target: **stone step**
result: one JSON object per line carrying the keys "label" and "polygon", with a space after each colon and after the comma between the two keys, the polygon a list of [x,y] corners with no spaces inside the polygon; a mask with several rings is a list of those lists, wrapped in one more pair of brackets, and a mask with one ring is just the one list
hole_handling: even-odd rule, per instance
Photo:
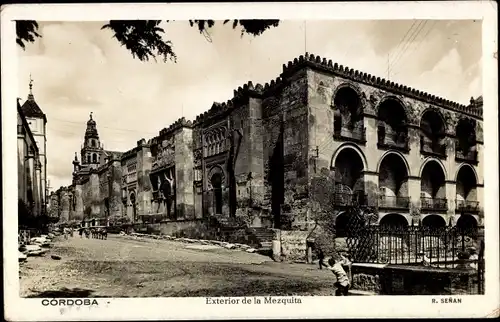
{"label": "stone step", "polygon": [[269,241],[273,239],[274,238],[274,234],[258,234],[254,233],[253,235],[257,237],[259,239],[265,240],[269,240]]}
{"label": "stone step", "polygon": [[261,248],[270,249],[272,248],[272,242],[270,242],[262,241],[261,243],[260,241]]}

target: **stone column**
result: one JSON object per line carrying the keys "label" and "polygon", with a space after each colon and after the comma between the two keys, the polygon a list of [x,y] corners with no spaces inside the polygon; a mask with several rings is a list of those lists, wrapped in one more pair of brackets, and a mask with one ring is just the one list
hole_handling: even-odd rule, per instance
{"label": "stone column", "polygon": [[408,195],[410,199],[410,208],[409,210],[412,222],[415,224],[417,224],[421,218],[420,209],[421,209],[420,196],[421,186],[421,182],[420,178],[415,176],[408,177]]}
{"label": "stone column", "polygon": [[97,172],[93,171],[90,175],[90,183],[89,181],[91,192],[90,194],[91,214],[89,219],[99,217],[100,211],[100,205],[99,201],[100,191],[99,178]]}
{"label": "stone column", "polygon": [[367,196],[367,201],[369,206],[376,206],[378,202],[378,174],[375,172],[371,172],[368,171],[364,172],[364,185],[365,193]]}
{"label": "stone column", "polygon": [[193,185],[194,175],[194,156],[192,148],[193,146],[193,136],[192,129],[183,126],[180,131],[175,134],[175,182],[177,217],[179,219],[195,219],[194,208],[194,189]]}
{"label": "stone column", "polygon": [[156,209],[153,206],[151,201],[152,197],[152,189],[149,176],[151,170],[152,164],[152,159],[151,155],[150,148],[143,140],[138,143],[141,148],[137,153],[137,190],[136,194],[137,202],[137,214],[138,216],[143,214],[154,213]]}
{"label": "stone column", "polygon": [[[413,177],[420,177],[421,156],[420,149],[420,129],[415,125],[413,125],[408,128],[409,141],[409,145],[410,149],[409,154],[407,157],[408,164],[410,169],[410,175]],[[418,196],[421,195],[419,191]]]}
{"label": "stone column", "polygon": [[[248,127],[249,131],[247,140],[249,148],[247,153],[250,159],[249,166],[249,171],[252,177],[251,182],[250,191],[252,198],[252,200],[255,205],[262,206],[264,199],[264,157],[262,114],[262,104],[261,99],[251,98],[249,100],[249,108]],[[240,155],[245,152],[240,150]]]}
{"label": "stone column", "polygon": [[74,191],[75,195],[75,206],[74,219],[76,220],[80,220],[80,222],[83,218],[84,207],[83,204],[83,197],[82,188],[81,184],[76,184],[75,187]]}
{"label": "stone column", "polygon": [[[368,115],[364,117],[364,125],[366,132],[366,151],[377,151],[378,134],[377,131],[377,120],[372,115]],[[375,171],[375,169],[374,169],[370,169],[368,170]]]}
{"label": "stone column", "polygon": [[68,220],[70,221],[74,219],[74,212],[73,208],[74,196],[74,191],[70,185],[68,188],[69,191],[68,194],[69,207],[68,216]]}
{"label": "stone column", "polygon": [[451,216],[455,214],[456,204],[456,183],[452,181],[448,181],[445,183],[446,191],[446,195],[448,206],[447,214]]}
{"label": "stone column", "polygon": [[60,221],[63,222],[67,222],[69,219],[69,197],[68,192],[64,190],[64,191],[60,192],[62,193],[61,200],[61,212]]}
{"label": "stone column", "polygon": [[121,168],[121,163],[119,160],[115,160],[110,166],[108,174],[108,180],[111,180],[108,183],[108,196],[101,196],[104,197],[109,197],[109,212],[108,216],[120,216],[122,213],[121,188],[121,175],[122,177]]}

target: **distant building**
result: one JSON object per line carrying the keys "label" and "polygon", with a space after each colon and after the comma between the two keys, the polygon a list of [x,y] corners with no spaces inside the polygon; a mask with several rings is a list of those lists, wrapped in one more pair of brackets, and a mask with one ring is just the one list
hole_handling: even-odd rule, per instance
{"label": "distant building", "polygon": [[45,214],[46,212],[48,200],[47,197],[48,192],[47,175],[47,167],[46,144],[47,140],[46,135],[46,130],[47,118],[35,100],[32,90],[32,81],[29,85],[30,89],[30,92],[27,99],[21,107],[22,112],[28,125],[34,139],[34,143],[38,148],[39,159],[41,170],[40,168],[41,188],[41,213]]}
{"label": "distant building", "polygon": [[35,137],[32,133],[26,117],[18,101],[17,104],[17,144],[18,166],[18,196],[20,205],[19,209],[20,225],[23,225],[23,219],[32,216],[40,216],[43,212],[43,194],[44,186],[42,180],[42,165],[41,158]]}
{"label": "distant building", "polygon": [[106,152],[100,144],[95,122],[91,117],[88,122],[79,162],[75,156],[73,183],[66,192],[75,198],[73,210],[69,209],[69,218],[82,218],[102,223],[109,215],[126,216],[134,223],[148,223],[151,229],[168,234],[182,234],[197,237],[226,232],[241,234],[243,226],[246,235],[269,243],[270,228],[280,229],[294,246],[283,246],[285,257],[305,256],[305,239],[313,228],[316,209],[313,207],[311,181],[321,173],[330,173],[335,181],[330,188],[335,193],[333,218],[339,229],[346,223],[346,208],[352,206],[354,200],[377,209],[379,225],[409,226],[414,223],[436,227],[447,225],[474,227],[483,226],[483,163],[482,98],[474,99],[466,106],[364,73],[338,65],[314,55],[305,55],[285,64],[280,77],[263,86],[249,83],[235,90],[232,98],[224,103],[214,103],[210,109],[191,122],[182,118],[148,141],[140,140],[134,148],[124,153]]}

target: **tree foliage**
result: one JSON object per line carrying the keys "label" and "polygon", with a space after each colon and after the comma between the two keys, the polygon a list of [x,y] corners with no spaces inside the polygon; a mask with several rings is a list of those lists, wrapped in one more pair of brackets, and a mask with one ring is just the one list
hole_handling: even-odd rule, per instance
{"label": "tree foliage", "polygon": [[32,43],[36,40],[35,39],[42,36],[37,32],[39,26],[36,21],[28,20],[17,20],[16,23],[16,43],[24,50],[27,42]]}
{"label": "tree foliage", "polygon": [[163,56],[163,61],[165,62],[169,59],[175,62],[177,58],[173,50],[171,41],[165,40],[161,37],[166,31],[158,26],[162,22],[159,20],[137,20],[133,21],[113,20],[100,29],[109,29],[113,32],[116,39],[131,52],[134,58],[137,58],[142,61],[148,61],[151,57],[156,60],[156,56]]}
{"label": "tree foliage", "polygon": [[[111,30],[115,39],[131,53],[133,57],[143,61],[156,60],[157,57],[162,57],[163,62],[170,60],[176,63],[177,57],[174,51],[172,41],[164,39],[165,30],[159,26],[162,20],[111,20],[100,29]],[[270,28],[279,26],[279,20],[225,20],[222,24],[226,24],[232,21],[232,29],[236,29],[239,25],[242,29],[241,34],[246,34],[258,36]],[[36,21],[22,21],[18,20],[16,24],[17,43],[21,48],[25,49],[26,43],[33,43],[38,37],[42,37],[38,32],[38,25]],[[207,30],[215,25],[215,20],[189,20],[190,27],[196,27],[209,40]]]}

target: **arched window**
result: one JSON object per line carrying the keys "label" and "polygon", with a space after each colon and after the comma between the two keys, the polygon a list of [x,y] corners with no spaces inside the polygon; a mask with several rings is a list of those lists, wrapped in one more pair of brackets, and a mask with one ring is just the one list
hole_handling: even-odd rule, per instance
{"label": "arched window", "polygon": [[221,152],[220,149],[220,134],[218,131],[216,134],[216,147],[215,154],[217,154]]}
{"label": "arched window", "polygon": [[87,155],[87,159],[88,163],[91,163],[91,155],[89,155],[91,154]]}
{"label": "arched window", "polygon": [[94,153],[92,159],[93,157],[93,163],[97,163],[97,154]]}
{"label": "arched window", "polygon": [[421,119],[420,130],[421,128],[421,139],[420,137],[421,151],[423,153],[432,153],[439,156],[446,156],[446,146],[444,141],[445,135],[445,124],[442,115],[438,111],[431,109],[427,109],[424,113]]}
{"label": "arched window", "polygon": [[94,147],[96,146],[96,143],[94,139],[92,139],[91,142],[91,146]]}
{"label": "arched window", "polygon": [[404,108],[400,102],[392,98],[388,98],[379,106],[378,113],[378,119],[379,123],[378,128],[378,141],[379,145],[386,146],[397,147],[407,149],[409,144],[408,138],[407,117]]}

